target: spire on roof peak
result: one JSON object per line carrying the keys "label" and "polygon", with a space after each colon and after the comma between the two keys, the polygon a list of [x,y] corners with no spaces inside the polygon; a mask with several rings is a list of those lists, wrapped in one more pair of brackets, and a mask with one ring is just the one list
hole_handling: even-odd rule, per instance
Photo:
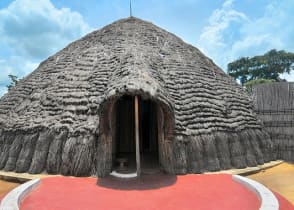
{"label": "spire on roof peak", "polygon": [[130,16],[130,17],[134,17],[132,15],[132,1],[130,0],[129,2]]}

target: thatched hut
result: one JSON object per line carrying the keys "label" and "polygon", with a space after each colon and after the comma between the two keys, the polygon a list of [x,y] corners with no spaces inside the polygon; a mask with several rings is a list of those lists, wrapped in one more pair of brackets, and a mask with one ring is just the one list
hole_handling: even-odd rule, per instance
{"label": "thatched hut", "polygon": [[255,85],[253,88],[253,99],[257,116],[263,123],[266,130],[270,136],[273,142],[274,148],[271,156],[275,159],[282,159],[288,161],[294,161],[294,82],[276,82],[272,83]]}
{"label": "thatched hut", "polygon": [[[198,173],[233,168],[240,168],[261,164],[271,159],[272,143],[267,133],[264,132],[253,111],[253,105],[242,88],[196,48],[184,42],[174,35],[150,23],[136,18],[130,17],[115,22],[72,43],[40,64],[36,70],[23,79],[0,100],[0,169],[8,171],[39,173],[43,172],[79,176],[95,175],[104,176],[110,173],[114,166],[116,158],[121,154],[142,154],[152,154],[163,171],[173,174]],[[139,112],[139,145],[135,145],[135,136],[134,103],[136,99]]]}

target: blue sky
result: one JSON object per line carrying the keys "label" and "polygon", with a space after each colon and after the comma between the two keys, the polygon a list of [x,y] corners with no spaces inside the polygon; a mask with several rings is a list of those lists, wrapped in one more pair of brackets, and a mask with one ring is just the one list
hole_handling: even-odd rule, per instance
{"label": "blue sky", "polygon": [[[132,0],[133,16],[149,21],[177,35],[187,42],[197,47],[218,64],[225,71],[227,63],[243,56],[251,56],[262,54],[271,49],[284,50],[294,52],[294,0],[185,0]],[[71,42],[94,30],[98,29],[119,19],[129,17],[129,0],[5,0],[0,0],[0,96],[6,92],[6,86],[9,82],[8,75],[13,74],[21,78],[27,75],[37,67],[40,62],[63,48]],[[289,81],[294,81],[294,72],[281,76]]]}

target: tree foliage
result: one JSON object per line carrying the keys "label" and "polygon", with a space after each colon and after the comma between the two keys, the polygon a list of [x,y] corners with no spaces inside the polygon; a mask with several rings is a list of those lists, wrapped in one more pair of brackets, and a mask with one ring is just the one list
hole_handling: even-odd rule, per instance
{"label": "tree foliage", "polygon": [[278,51],[273,49],[263,55],[256,56],[252,57],[243,57],[239,59],[228,64],[228,74],[234,78],[240,80],[241,84],[245,83],[252,80],[258,80],[262,79],[269,80],[280,81],[280,74],[285,73],[285,72],[290,73],[290,71],[294,69],[294,53],[283,51],[285,50]]}
{"label": "tree foliage", "polygon": [[15,86],[18,82],[18,77],[14,75],[9,74],[8,76],[10,79],[11,80],[9,85],[7,85],[7,88],[10,89]]}

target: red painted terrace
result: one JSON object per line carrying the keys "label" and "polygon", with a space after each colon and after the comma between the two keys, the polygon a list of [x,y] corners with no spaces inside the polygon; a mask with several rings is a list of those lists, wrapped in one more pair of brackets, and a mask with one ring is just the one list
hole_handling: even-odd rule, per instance
{"label": "red painted terrace", "polygon": [[162,210],[167,209],[189,209],[212,210],[253,210],[262,209],[270,210],[274,209],[287,210],[294,210],[293,205],[280,195],[271,191],[259,183],[250,179],[239,176],[223,174],[205,175],[192,175],[176,176],[160,174],[154,175],[144,175],[139,178],[123,179],[110,176],[105,178],[92,178],[54,177],[30,181],[14,189],[3,198],[0,204],[0,210],[16,209],[27,210],[55,210],[60,209],[64,210],[83,209],[89,210],[100,209],[126,209],[130,210],[147,209],[158,209]]}

